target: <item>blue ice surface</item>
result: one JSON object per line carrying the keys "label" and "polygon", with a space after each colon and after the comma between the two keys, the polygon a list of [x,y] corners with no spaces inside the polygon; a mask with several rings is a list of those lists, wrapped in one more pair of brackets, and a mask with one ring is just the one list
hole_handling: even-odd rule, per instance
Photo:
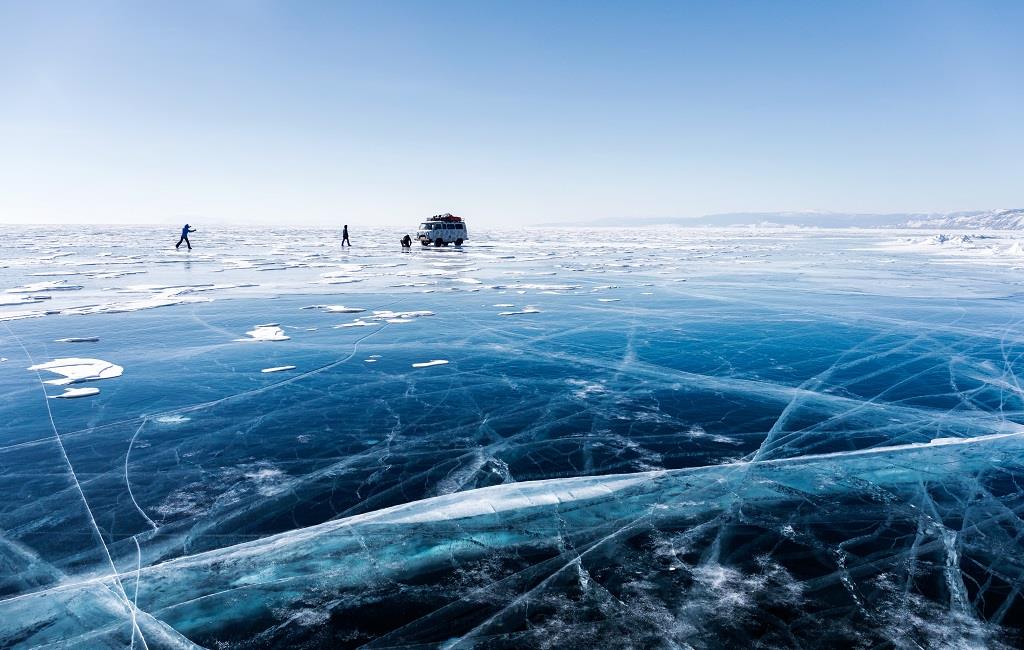
{"label": "blue ice surface", "polygon": [[[602,231],[562,231],[539,243],[494,235],[461,248],[399,250],[396,236],[374,233],[345,253],[324,232],[222,233],[188,257],[137,245],[137,230],[106,231],[111,256],[64,245],[52,232],[26,228],[0,271],[6,289],[59,277],[82,289],[39,290],[49,314],[14,314],[37,305],[0,308],[0,521],[0,647],[104,647],[710,647],[760,644],[765,647],[1013,647],[1022,643],[1022,390],[1015,370],[1023,350],[1018,268],[955,251],[920,252],[917,234],[893,247],[891,233],[650,231],[631,244]],[[93,397],[65,400],[28,366],[70,356],[100,359],[124,366],[124,376],[73,385],[100,388]],[[274,323],[288,340],[244,341],[256,325]],[[315,305],[342,305],[367,311],[336,314]],[[146,306],[153,295],[186,301]],[[97,337],[97,342],[56,342],[67,337]],[[132,275],[98,277],[123,266]]]}

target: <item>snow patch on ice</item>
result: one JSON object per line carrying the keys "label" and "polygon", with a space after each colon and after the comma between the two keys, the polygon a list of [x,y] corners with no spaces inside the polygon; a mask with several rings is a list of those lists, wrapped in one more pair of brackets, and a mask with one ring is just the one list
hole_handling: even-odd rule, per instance
{"label": "snow patch on ice", "polygon": [[447,360],[443,360],[439,359],[425,362],[413,363],[412,366],[414,368],[422,368],[448,364],[450,362]]}
{"label": "snow patch on ice", "polygon": [[265,368],[261,370],[261,373],[273,373],[293,370],[297,367],[294,365],[287,365],[275,367]]}
{"label": "snow patch on ice", "polygon": [[367,311],[363,308],[349,307],[342,305],[310,305],[312,306],[303,307],[302,309],[318,310],[330,313],[359,313]]}
{"label": "snow patch on ice", "polygon": [[63,376],[59,379],[48,380],[44,383],[54,385],[65,385],[75,383],[119,377],[124,373],[122,367],[103,360],[88,358],[59,358],[49,362],[30,366],[27,370],[34,371],[44,370]]}
{"label": "snow patch on ice", "polygon": [[100,393],[100,389],[93,387],[81,387],[79,388],[66,388],[62,394],[49,396],[50,398],[57,399],[71,399],[92,396]]}
{"label": "snow patch on ice", "polygon": [[13,295],[11,296],[0,296],[0,306],[12,306],[37,303],[47,300],[51,300],[50,296],[40,295]]}
{"label": "snow patch on ice", "polygon": [[55,280],[53,281],[46,281],[28,284],[23,286],[13,288],[6,290],[6,293],[37,293],[47,291],[66,291],[81,290],[83,287],[79,285],[71,285],[65,280]]}
{"label": "snow patch on ice", "polygon": [[253,330],[245,332],[250,338],[245,338],[235,339],[238,341],[259,341],[263,342],[274,341],[284,341],[290,339],[276,322],[270,324],[256,325]]}

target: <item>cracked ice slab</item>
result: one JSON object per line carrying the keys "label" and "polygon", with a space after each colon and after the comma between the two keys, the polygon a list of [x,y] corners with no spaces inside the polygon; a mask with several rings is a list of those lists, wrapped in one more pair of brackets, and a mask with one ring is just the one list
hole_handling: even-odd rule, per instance
{"label": "cracked ice slab", "polygon": [[[437,497],[335,521],[148,567],[139,572],[139,608],[184,636],[205,643],[238,641],[239,625],[264,643],[283,642],[307,632],[296,617],[300,603],[326,598],[336,610],[371,596],[381,606],[401,601],[401,591],[378,591],[373,585],[383,582],[405,584],[435,580],[444,567],[470,567],[489,558],[517,556],[541,568],[557,562],[525,585],[513,574],[501,580],[509,594],[494,601],[460,590],[443,597],[432,609],[388,632],[379,643],[438,643],[454,637],[469,639],[517,625],[516,601],[538,597],[543,585],[564,575],[560,567],[581,561],[615,570],[614,556],[629,553],[629,541],[657,534],[698,535],[709,526],[725,526],[737,505],[749,511],[748,518],[781,506],[792,514],[777,525],[764,521],[779,539],[807,534],[821,518],[815,512],[825,510],[863,531],[868,524],[885,526],[885,519],[929,520],[940,529],[947,504],[926,498],[931,488],[964,495],[992,474],[1021,469],[1024,434],[1001,434],[975,438],[692,469],[611,476],[556,479],[497,486]],[[103,579],[70,584],[0,602],[0,640],[43,627],[49,612],[64,612],[60,634],[65,640],[86,639],[94,630],[88,610],[95,602],[87,596]],[[998,550],[1006,533],[999,534],[998,512],[981,500],[972,528],[961,533],[962,553],[974,558]],[[795,593],[825,592],[845,580],[859,581],[852,556],[845,563],[805,577]],[[736,571],[717,564],[689,566],[681,555],[677,568],[688,572],[716,571],[712,584],[721,589]],[[999,571],[1010,580],[1024,580],[1024,564],[1008,557]],[[926,546],[907,541],[902,554]],[[801,515],[799,503],[814,504]],[[492,588],[486,579],[476,587]],[[873,562],[888,564],[883,555]],[[760,589],[752,582],[743,589]]]}

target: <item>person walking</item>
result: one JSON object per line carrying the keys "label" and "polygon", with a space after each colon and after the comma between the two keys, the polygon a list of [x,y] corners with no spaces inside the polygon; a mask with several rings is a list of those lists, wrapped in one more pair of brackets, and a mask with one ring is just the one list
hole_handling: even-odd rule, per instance
{"label": "person walking", "polygon": [[348,228],[347,224],[343,226],[342,241],[342,247],[347,243],[351,248],[351,244],[349,240]]}
{"label": "person walking", "polygon": [[181,232],[181,236],[175,247],[178,250],[182,242],[186,243],[188,250],[192,249],[190,242],[188,238],[188,234],[197,231],[193,228],[191,228],[189,224],[185,224]]}

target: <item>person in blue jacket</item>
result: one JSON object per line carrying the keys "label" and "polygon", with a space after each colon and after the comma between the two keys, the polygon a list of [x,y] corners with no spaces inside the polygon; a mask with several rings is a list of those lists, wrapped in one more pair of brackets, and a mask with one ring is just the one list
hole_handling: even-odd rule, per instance
{"label": "person in blue jacket", "polygon": [[179,248],[181,243],[183,242],[187,244],[189,251],[192,248],[188,238],[188,234],[197,231],[193,228],[191,228],[189,224],[185,224],[181,232],[181,236],[175,247],[177,249]]}

